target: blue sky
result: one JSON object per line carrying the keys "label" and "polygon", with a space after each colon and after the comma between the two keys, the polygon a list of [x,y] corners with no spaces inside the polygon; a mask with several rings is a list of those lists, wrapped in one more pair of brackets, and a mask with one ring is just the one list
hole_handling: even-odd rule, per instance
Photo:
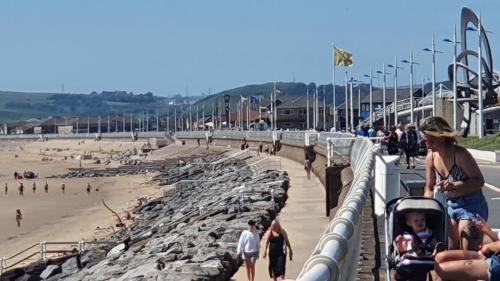
{"label": "blue sky", "polygon": [[[392,63],[396,54],[399,58],[407,57],[410,50],[414,51],[415,60],[422,63],[415,68],[415,82],[421,83],[423,77],[431,77],[431,55],[420,50],[430,46],[432,33],[436,33],[437,49],[447,52],[438,56],[437,79],[446,79],[446,66],[452,59],[452,46],[441,42],[442,38],[452,36],[453,24],[459,24],[461,6],[468,6],[482,13],[484,26],[494,32],[490,37],[496,70],[500,59],[500,20],[496,14],[500,11],[500,1],[454,1],[450,0],[428,1],[393,0],[389,1],[275,0],[215,0],[211,1],[171,0],[157,1],[97,0],[21,1],[0,2],[0,90],[59,92],[64,82],[66,92],[85,93],[104,90],[123,90],[137,92],[151,91],[158,95],[185,94],[187,88],[191,95],[209,91],[214,92],[247,84],[275,81],[298,81],[326,83],[331,81],[331,45],[333,41],[338,46],[353,52],[355,65],[348,71],[357,78],[369,72],[369,68],[380,69],[383,62]],[[401,83],[408,83],[406,68],[401,74]],[[342,84],[343,75],[338,73],[337,84]]]}

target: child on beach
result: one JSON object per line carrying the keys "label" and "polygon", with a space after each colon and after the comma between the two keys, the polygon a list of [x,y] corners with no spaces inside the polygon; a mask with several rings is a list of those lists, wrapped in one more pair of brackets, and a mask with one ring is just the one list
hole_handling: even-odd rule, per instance
{"label": "child on beach", "polygon": [[419,212],[414,211],[408,213],[405,215],[406,223],[409,228],[403,235],[398,235],[395,240],[399,252],[404,258],[430,256],[436,246],[437,242],[433,235],[432,231],[426,226],[426,219],[424,214]]}
{"label": "child on beach", "polygon": [[22,215],[20,209],[17,209],[16,212],[16,217],[17,227],[19,228],[21,225]]}

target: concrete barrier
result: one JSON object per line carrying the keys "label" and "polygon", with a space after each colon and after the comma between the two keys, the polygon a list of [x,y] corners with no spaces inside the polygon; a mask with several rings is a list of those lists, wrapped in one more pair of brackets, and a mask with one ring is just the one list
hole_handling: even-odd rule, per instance
{"label": "concrete barrier", "polygon": [[500,151],[488,151],[473,149],[468,149],[470,148],[466,149],[471,153],[473,157],[477,159],[491,162],[498,163],[500,162]]}

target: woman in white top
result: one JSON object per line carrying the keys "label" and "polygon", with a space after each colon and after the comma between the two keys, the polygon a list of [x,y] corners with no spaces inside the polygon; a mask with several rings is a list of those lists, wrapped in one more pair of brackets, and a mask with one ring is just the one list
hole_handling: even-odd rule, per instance
{"label": "woman in white top", "polygon": [[257,231],[256,226],[256,222],[252,220],[248,220],[248,230],[244,230],[241,234],[237,247],[237,256],[239,257],[243,254],[244,259],[247,272],[247,276],[249,281],[254,281],[255,275],[255,263],[259,256],[260,242],[260,237]]}

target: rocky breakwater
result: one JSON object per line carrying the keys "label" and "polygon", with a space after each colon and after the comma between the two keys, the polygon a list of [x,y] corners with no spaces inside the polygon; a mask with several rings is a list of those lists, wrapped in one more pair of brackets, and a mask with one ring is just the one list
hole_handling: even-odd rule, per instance
{"label": "rocky breakwater", "polygon": [[[122,230],[110,238],[116,244],[97,246],[83,253],[53,262],[49,261],[21,269],[12,270],[3,275],[0,280],[37,280],[41,277],[47,280],[93,280],[143,280],[210,281],[229,280],[239,267],[235,254],[240,232],[247,228],[247,221],[251,219],[257,221],[261,235],[285,203],[289,184],[286,172],[270,171],[254,174],[239,160],[223,161],[216,169],[208,165],[190,166],[197,179],[177,182],[174,189],[166,196],[145,202],[135,212],[135,222],[127,229]],[[158,176],[155,180],[169,182],[168,177],[178,178],[178,171],[169,171]],[[200,167],[204,169],[203,173],[194,172]]]}

